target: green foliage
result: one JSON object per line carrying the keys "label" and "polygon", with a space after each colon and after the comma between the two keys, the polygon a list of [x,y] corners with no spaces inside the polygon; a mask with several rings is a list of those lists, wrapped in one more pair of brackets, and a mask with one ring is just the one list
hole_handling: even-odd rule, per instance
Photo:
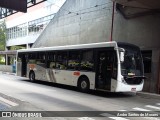
{"label": "green foliage", "polygon": [[5,62],[1,62],[0,60],[0,65],[5,65]]}
{"label": "green foliage", "polygon": [[11,48],[9,49],[14,50],[25,49],[25,47],[21,46],[11,46]]}
{"label": "green foliage", "polygon": [[[0,51],[4,51],[5,49],[5,45],[6,41],[5,43],[6,35],[5,37],[6,33],[6,26],[4,21],[3,21],[1,22],[0,23]],[[3,60],[4,56],[0,55],[0,65],[6,64],[5,63]]]}
{"label": "green foliage", "polygon": [[5,22],[1,22],[0,25],[0,48],[1,52],[3,50],[5,50],[5,44],[6,34],[5,36],[6,32],[6,27]]}
{"label": "green foliage", "polygon": [[0,55],[0,65],[4,65],[5,64],[4,57],[3,55]]}

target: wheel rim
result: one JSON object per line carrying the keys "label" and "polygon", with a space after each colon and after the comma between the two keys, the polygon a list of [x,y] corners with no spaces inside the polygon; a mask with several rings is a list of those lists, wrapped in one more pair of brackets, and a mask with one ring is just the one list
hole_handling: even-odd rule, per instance
{"label": "wheel rim", "polygon": [[81,83],[81,87],[82,89],[86,89],[87,87],[87,82],[86,81],[82,81]]}

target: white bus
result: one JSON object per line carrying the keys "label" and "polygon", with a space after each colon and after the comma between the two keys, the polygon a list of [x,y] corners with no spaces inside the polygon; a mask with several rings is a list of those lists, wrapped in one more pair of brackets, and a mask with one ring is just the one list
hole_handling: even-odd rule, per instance
{"label": "white bus", "polygon": [[59,46],[38,48],[34,48],[28,49],[18,50],[17,55],[17,75],[27,77],[32,81],[39,80],[68,85],[78,87],[81,91],[85,92],[90,89],[95,90],[100,90],[114,92],[131,92],[141,91],[143,87],[144,81],[144,77],[142,56],[139,47],[131,44],[126,43],[122,43],[113,41],[114,42],[106,42],[86,44],[75,45]]}

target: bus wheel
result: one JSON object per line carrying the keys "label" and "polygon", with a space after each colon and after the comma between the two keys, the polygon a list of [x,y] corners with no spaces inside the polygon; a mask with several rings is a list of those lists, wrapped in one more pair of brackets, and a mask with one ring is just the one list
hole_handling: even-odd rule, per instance
{"label": "bus wheel", "polygon": [[35,80],[35,74],[32,70],[29,74],[29,77],[30,81],[34,82]]}
{"label": "bus wheel", "polygon": [[88,92],[89,88],[89,81],[87,77],[83,77],[79,79],[78,83],[78,87],[81,92]]}

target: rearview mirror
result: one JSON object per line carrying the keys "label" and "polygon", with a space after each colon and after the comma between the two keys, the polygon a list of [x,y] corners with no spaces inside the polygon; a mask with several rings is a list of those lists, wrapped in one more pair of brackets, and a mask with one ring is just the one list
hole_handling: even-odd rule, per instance
{"label": "rearview mirror", "polygon": [[120,61],[123,62],[124,62],[124,60],[125,50],[123,48],[119,48],[120,57]]}
{"label": "rearview mirror", "polygon": [[120,61],[123,62],[124,62],[124,52],[120,52]]}

